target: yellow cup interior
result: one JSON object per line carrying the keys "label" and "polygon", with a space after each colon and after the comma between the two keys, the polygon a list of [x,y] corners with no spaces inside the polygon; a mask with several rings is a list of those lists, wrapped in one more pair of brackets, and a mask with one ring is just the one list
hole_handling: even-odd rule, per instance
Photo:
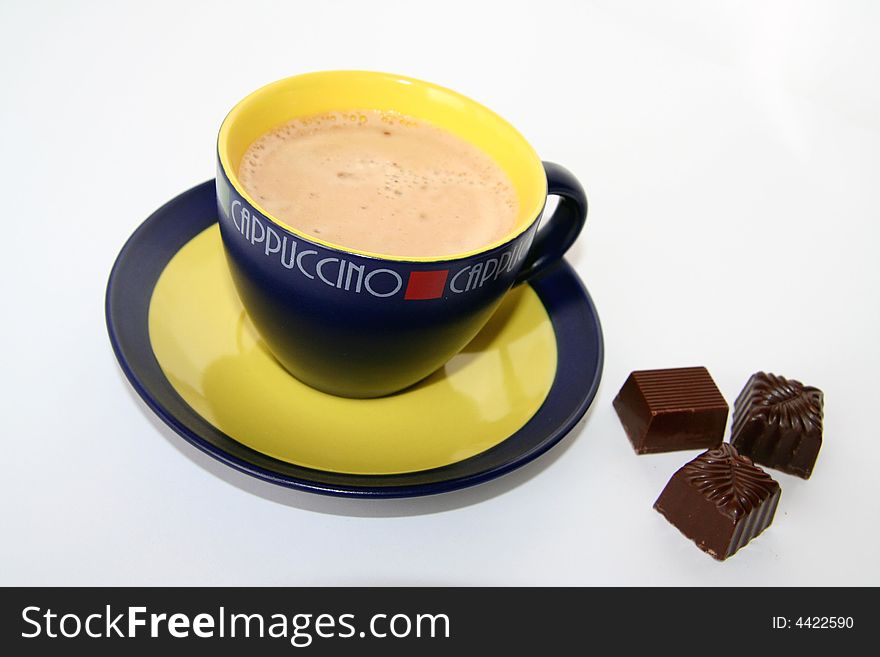
{"label": "yellow cup interior", "polygon": [[[218,139],[218,152],[221,165],[237,192],[272,221],[309,240],[337,249],[390,260],[411,261],[445,260],[468,257],[506,243],[529,227],[542,210],[546,197],[546,178],[540,159],[532,147],[514,127],[489,109],[466,97],[437,85],[393,74],[361,71],[328,71],[294,76],[267,85],[250,94],[236,105],[223,122]],[[502,239],[470,252],[440,257],[407,257],[379,255],[323,241],[303,233],[273,217],[249,196],[239,182],[237,174],[243,155],[252,142],[273,128],[296,118],[336,111],[349,111],[364,109],[397,112],[432,123],[472,143],[493,158],[509,177],[515,188],[519,204],[519,214],[514,229]]]}

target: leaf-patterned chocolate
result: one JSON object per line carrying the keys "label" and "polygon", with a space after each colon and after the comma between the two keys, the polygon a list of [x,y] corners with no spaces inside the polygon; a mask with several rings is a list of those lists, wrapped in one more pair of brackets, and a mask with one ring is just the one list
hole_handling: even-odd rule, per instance
{"label": "leaf-patterned chocolate", "polygon": [[740,455],[729,443],[723,443],[719,447],[706,452],[683,467],[683,471],[693,486],[703,494],[707,500],[714,502],[719,509],[732,517],[739,517],[747,514],[769,496],[778,485],[769,475],[753,465],[752,460]]}
{"label": "leaf-patterned chocolate", "polygon": [[822,444],[823,422],[823,394],[821,390],[777,375],[759,372],[751,377],[735,402],[731,434],[731,441],[740,453],[749,456],[754,462],[805,478],[810,477]]}
{"label": "leaf-patterned chocolate", "polygon": [[670,522],[702,549],[721,561],[732,555],[772,523],[781,493],[779,484],[729,444],[725,443],[719,447],[703,453],[675,473],[654,505]]}

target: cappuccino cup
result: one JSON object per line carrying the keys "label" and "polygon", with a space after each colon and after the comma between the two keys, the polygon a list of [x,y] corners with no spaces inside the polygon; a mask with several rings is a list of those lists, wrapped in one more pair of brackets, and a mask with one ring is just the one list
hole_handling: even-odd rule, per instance
{"label": "cappuccino cup", "polygon": [[[377,397],[404,390],[440,368],[481,330],[512,286],[539,275],[560,260],[579,234],[586,219],[587,201],[581,184],[564,167],[542,161],[518,131],[491,110],[455,92],[430,83],[393,74],[359,71],[329,71],[295,76],[269,84],[241,100],[224,119],[218,136],[216,189],[220,229],[230,271],[243,306],[272,354],[294,377],[326,393],[351,397]],[[541,220],[548,194],[560,197],[555,211]]]}

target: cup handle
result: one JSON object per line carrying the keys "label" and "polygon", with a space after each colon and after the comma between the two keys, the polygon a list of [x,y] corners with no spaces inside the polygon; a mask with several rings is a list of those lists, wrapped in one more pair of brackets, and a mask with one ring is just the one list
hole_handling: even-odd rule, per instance
{"label": "cup handle", "polygon": [[548,184],[548,195],[554,195],[560,198],[558,206],[539,231],[531,247],[524,266],[517,277],[516,283],[520,283],[541,274],[549,267],[561,259],[580,233],[585,223],[588,207],[585,191],[579,181],[565,168],[552,162],[543,162]]}

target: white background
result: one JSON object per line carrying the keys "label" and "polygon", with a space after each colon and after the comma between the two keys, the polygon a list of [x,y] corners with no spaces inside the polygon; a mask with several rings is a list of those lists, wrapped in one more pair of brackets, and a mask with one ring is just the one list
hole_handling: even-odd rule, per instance
{"label": "white background", "polygon": [[[877,3],[553,2],[159,2],[3,2],[0,6],[0,190],[2,194],[2,450],[0,454],[0,584],[768,584],[879,584],[880,504],[878,238],[880,163],[880,7]],[[122,377],[105,332],[102,297],[112,262],[128,236],[157,206],[213,174],[215,134],[224,114],[239,98],[266,82],[296,73],[335,68],[387,70],[439,82],[485,103],[517,125],[545,159],[565,164],[584,182],[592,205],[586,229],[570,256],[595,298],[604,326],[607,352],[603,382],[590,414],[562,444],[528,467],[485,486],[432,498],[381,502],[336,500],[280,489],[232,471],[196,451],[152,416]],[[695,452],[636,457],[610,405],[630,369],[706,364],[730,403],[752,372],[763,368],[820,387],[825,391],[825,443],[811,481],[776,474],[784,490],[775,522],[762,536],[726,563],[712,561],[651,508],[668,477]]]}

